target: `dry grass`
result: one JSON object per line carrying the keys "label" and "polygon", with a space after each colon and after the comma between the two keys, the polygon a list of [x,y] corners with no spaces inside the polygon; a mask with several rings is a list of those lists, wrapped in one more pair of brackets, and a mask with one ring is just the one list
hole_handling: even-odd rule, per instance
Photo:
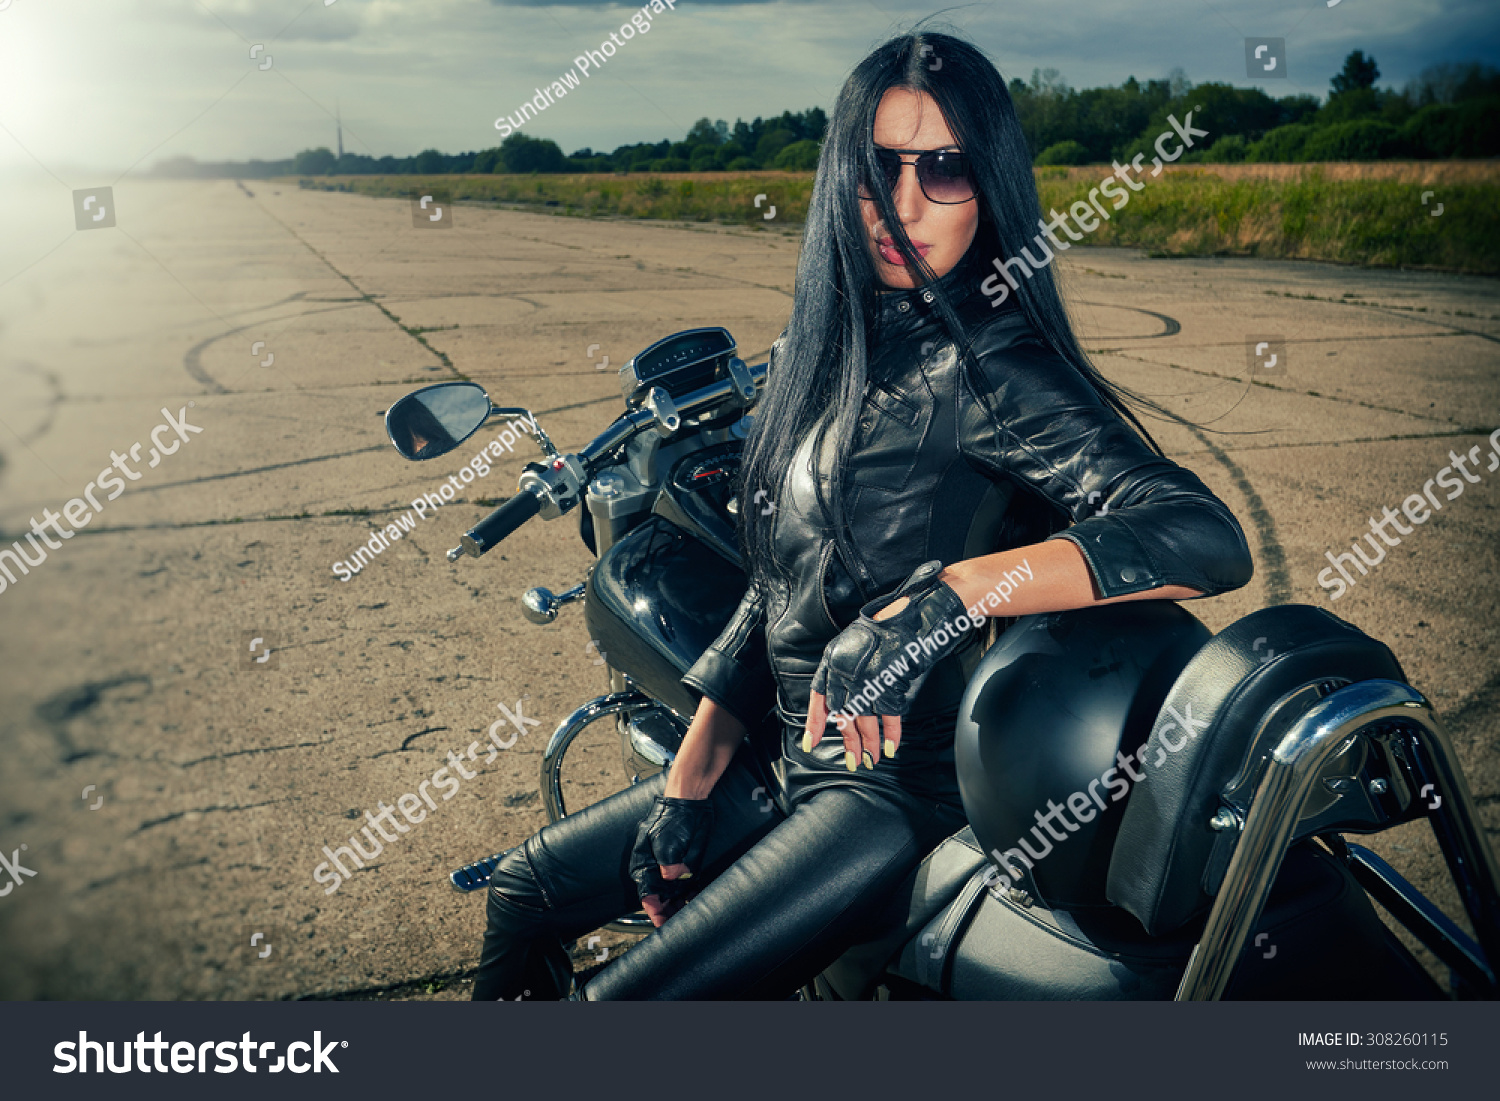
{"label": "dry grass", "polygon": [[[1170,165],[1158,176],[1143,174],[1144,187],[1087,238],[1091,244],[1143,248],[1159,255],[1225,255],[1322,260],[1371,266],[1414,267],[1482,274],[1500,274],[1500,161],[1237,165]],[[401,198],[415,189],[445,188],[452,199],[540,209],[566,216],[641,218],[767,226],[754,197],[764,194],[776,208],[775,224],[796,226],[805,219],[812,181],[810,172],[704,172],[661,174],[382,176],[303,178],[301,186]],[[1036,168],[1042,210],[1063,209],[1086,196],[1111,170],[1107,165]]]}

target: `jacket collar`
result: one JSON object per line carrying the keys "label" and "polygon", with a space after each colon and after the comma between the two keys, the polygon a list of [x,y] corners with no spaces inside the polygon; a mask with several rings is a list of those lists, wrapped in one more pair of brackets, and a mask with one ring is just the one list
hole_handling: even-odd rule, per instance
{"label": "jacket collar", "polygon": [[972,245],[969,250],[954,268],[933,283],[907,290],[892,291],[878,295],[873,319],[875,330],[883,335],[897,333],[939,322],[940,318],[934,299],[933,287],[939,288],[956,311],[970,299],[979,295],[979,288],[984,279],[985,265]]}

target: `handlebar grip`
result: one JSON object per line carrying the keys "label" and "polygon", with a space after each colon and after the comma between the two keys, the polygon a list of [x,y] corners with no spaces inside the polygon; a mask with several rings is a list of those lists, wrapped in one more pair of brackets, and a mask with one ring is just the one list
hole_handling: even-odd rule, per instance
{"label": "handlebar grip", "polygon": [[473,557],[481,556],[511,534],[540,511],[541,499],[533,490],[523,489],[479,522],[462,536],[461,545],[464,552]]}

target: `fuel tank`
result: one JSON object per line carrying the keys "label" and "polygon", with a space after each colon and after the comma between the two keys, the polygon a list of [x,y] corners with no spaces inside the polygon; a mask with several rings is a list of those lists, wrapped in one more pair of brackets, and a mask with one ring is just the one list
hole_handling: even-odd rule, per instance
{"label": "fuel tank", "polygon": [[653,514],[604,552],[590,575],[586,588],[585,621],[598,651],[639,688],[688,720],[696,709],[697,696],[680,683],[680,679],[724,629],[749,585],[744,572],[701,540],[661,517]]}

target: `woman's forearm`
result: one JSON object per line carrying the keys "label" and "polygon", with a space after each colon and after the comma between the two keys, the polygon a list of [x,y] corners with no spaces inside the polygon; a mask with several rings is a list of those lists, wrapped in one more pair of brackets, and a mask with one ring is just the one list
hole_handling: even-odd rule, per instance
{"label": "woman's forearm", "polygon": [[[1199,590],[1177,584],[1106,599],[1098,598],[1089,568],[1079,548],[1069,540],[1057,539],[952,563],[943,569],[940,579],[954,590],[967,608],[980,610],[985,616],[1020,616],[1146,599],[1186,599],[1202,595]],[[906,602],[905,597],[882,610],[875,618],[879,621],[899,612]]]}
{"label": "woman's forearm", "polygon": [[746,728],[736,717],[705,695],[701,701],[679,750],[670,767],[664,793],[668,797],[695,799],[706,798],[728,765],[745,734]]}
{"label": "woman's forearm", "polygon": [[[1198,590],[1177,584],[1107,599],[1099,599],[1084,555],[1072,541],[1058,539],[956,562],[945,568],[940,576],[970,608],[992,593],[1004,593],[1009,602],[999,601],[994,611],[986,605],[986,615],[1021,616],[1144,599],[1185,599],[1201,595]],[[1009,581],[1009,592],[1001,583]]]}

